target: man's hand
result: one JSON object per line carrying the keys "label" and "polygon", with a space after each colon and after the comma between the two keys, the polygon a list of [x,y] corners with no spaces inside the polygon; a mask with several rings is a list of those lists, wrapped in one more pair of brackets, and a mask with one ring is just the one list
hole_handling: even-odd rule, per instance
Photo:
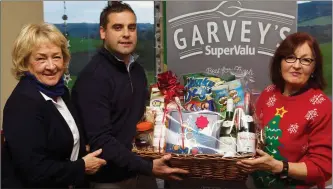
{"label": "man's hand", "polygon": [[189,172],[185,170],[177,168],[171,168],[165,163],[171,159],[171,155],[169,153],[168,155],[164,155],[163,157],[159,159],[155,159],[153,162],[153,175],[159,178],[167,180],[181,180],[183,179],[179,176],[182,174],[188,174]]}
{"label": "man's hand", "polygon": [[90,145],[85,145],[86,151],[88,154],[90,151]]}

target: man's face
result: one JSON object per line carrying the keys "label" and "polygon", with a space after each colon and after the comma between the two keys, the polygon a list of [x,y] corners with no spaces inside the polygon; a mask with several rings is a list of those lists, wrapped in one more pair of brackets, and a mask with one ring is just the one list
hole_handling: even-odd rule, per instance
{"label": "man's face", "polygon": [[131,54],[134,50],[136,46],[137,42],[136,16],[132,12],[128,11],[124,11],[119,13],[112,13],[108,15],[108,23],[106,28],[100,27],[100,33],[101,39],[104,40],[106,47],[121,56],[127,56]]}

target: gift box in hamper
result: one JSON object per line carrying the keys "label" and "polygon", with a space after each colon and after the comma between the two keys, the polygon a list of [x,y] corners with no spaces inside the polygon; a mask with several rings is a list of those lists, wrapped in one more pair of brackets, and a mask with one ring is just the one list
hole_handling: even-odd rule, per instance
{"label": "gift box in hamper", "polygon": [[[255,126],[248,107],[250,99],[250,93],[244,92],[242,96],[244,107],[236,106],[234,100],[229,95],[228,100],[229,104],[225,116],[221,116],[220,112],[204,110],[194,112],[186,111],[181,107],[182,103],[175,103],[176,93],[170,93],[170,90],[162,90],[166,101],[162,116],[160,115],[158,119],[158,128],[154,127],[154,151],[142,150],[135,150],[136,153],[142,157],[151,159],[160,158],[166,153],[171,153],[172,157],[170,161],[170,166],[189,170],[190,173],[189,178],[213,179],[224,180],[245,180],[249,171],[235,163],[242,159],[254,157],[256,144]],[[176,105],[170,108],[166,108],[169,102],[172,102]],[[170,89],[179,87],[169,87]],[[172,97],[166,95],[173,94]]]}
{"label": "gift box in hamper", "polygon": [[[189,177],[193,178],[221,180],[246,180],[250,170],[238,166],[236,162],[242,159],[250,158],[254,158],[256,146],[256,138],[254,126],[242,108],[236,108],[234,114],[227,112],[226,120],[221,120],[217,112],[202,111],[198,112],[184,112],[172,111],[169,115],[168,127],[166,133],[166,152],[174,154],[170,163],[173,167],[177,167],[189,170],[190,174]],[[182,116],[183,121],[180,120]]]}
{"label": "gift box in hamper", "polygon": [[220,118],[219,114],[212,112],[207,111],[199,112],[184,112],[172,111],[168,116],[168,128],[166,131],[166,153],[187,154],[214,154],[218,153],[218,149],[219,143],[218,139],[221,119]]}

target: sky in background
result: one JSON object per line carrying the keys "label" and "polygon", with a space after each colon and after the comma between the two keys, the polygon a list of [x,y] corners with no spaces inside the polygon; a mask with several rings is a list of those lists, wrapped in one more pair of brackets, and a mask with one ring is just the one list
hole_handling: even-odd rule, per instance
{"label": "sky in background", "polygon": [[[107,5],[107,1],[66,1],[66,13],[68,17],[67,23],[83,23],[81,22],[90,23],[99,23],[99,19],[100,13],[105,6]],[[136,14],[138,23],[154,23],[154,1],[123,1],[130,5]],[[44,1],[44,21],[51,23],[63,23],[62,16],[64,13],[64,1]]]}
{"label": "sky in background", "polygon": [[[66,1],[66,13],[68,17],[68,23],[83,23],[81,22],[90,23],[99,23],[99,17],[100,13],[107,3],[107,1]],[[138,23],[154,23],[154,1],[123,1],[131,5],[137,16]],[[63,23],[62,16],[64,13],[64,1],[44,1],[44,21],[51,23]],[[298,1],[298,3],[305,3],[311,1]]]}

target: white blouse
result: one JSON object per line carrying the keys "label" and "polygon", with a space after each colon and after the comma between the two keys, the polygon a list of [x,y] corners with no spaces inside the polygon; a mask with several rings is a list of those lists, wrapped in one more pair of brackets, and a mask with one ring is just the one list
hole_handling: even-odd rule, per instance
{"label": "white blouse", "polygon": [[70,160],[73,161],[77,160],[79,152],[80,147],[80,143],[79,141],[80,137],[78,129],[74,119],[71,114],[62,98],[60,97],[57,98],[57,102],[56,102],[51,98],[44,94],[45,93],[40,92],[46,101],[49,100],[51,100],[63,117],[67,123],[73,135],[74,142],[72,151],[71,155]]}

